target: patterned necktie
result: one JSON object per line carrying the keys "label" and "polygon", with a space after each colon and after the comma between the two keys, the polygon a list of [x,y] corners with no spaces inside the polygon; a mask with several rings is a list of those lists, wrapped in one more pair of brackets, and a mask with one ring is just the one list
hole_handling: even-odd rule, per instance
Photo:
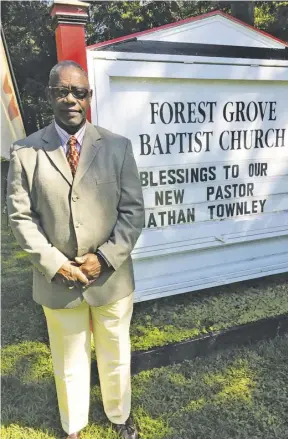
{"label": "patterned necktie", "polygon": [[77,145],[77,141],[76,137],[72,136],[68,139],[67,146],[68,144],[67,160],[70,166],[73,177],[75,176],[76,170],[78,165],[79,159],[80,154],[79,153],[76,146]]}

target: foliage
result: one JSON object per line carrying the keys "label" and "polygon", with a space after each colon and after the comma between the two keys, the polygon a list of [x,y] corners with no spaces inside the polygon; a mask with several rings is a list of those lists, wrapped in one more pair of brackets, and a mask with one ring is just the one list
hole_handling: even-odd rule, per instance
{"label": "foliage", "polygon": [[229,12],[229,2],[203,1],[154,1],[142,6],[139,1],[123,1],[119,2],[115,1],[105,2],[91,2],[89,10],[89,21],[87,27],[87,45],[102,41],[141,31],[173,22],[192,16],[194,16],[214,10],[219,9]]}
{"label": "foliage", "polygon": [[283,40],[288,42],[288,2],[278,1],[270,1],[268,2],[255,2],[255,26],[260,29],[265,31]]}
{"label": "foliage", "polygon": [[[24,109],[26,133],[32,132],[48,123],[52,116],[51,111],[46,101],[44,91],[51,67],[57,62],[54,33],[51,27],[51,19],[49,15],[49,3],[45,0],[40,1],[1,1],[2,23],[10,54]],[[142,5],[137,1],[90,1],[89,18],[86,29],[87,45],[129,34],[201,14],[217,9],[226,12],[231,12],[231,2],[221,1],[155,1]],[[255,2],[255,26],[283,39],[288,41],[288,7],[288,2],[277,1],[267,2]]]}
{"label": "foliage", "polygon": [[5,1],[1,3],[1,9],[2,15],[1,20],[13,68],[18,86],[24,113],[26,133],[30,133],[43,126],[49,122],[52,116],[51,111],[46,101],[45,92],[45,87],[47,83],[50,70],[57,61],[55,46],[54,32],[51,27],[51,19],[49,13],[48,3],[44,1]]}

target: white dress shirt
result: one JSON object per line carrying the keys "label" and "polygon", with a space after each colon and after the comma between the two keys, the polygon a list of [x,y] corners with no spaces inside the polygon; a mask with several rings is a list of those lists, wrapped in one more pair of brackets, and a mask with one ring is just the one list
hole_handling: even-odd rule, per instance
{"label": "white dress shirt", "polygon": [[[66,156],[68,151],[68,146],[67,144],[71,136],[72,135],[68,133],[55,122],[55,127],[61,142],[61,144],[64,150]],[[76,147],[79,154],[80,154],[86,129],[86,123],[73,135],[77,140],[77,142]]]}

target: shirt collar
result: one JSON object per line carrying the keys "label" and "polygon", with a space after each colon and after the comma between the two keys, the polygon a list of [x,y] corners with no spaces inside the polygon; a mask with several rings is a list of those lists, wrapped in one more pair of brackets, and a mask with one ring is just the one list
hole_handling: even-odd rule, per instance
{"label": "shirt collar", "polygon": [[[62,145],[66,145],[68,141],[71,136],[71,134],[68,133],[55,122],[54,120],[55,128],[60,138]],[[76,138],[79,145],[82,146],[83,142],[84,135],[86,130],[87,122],[85,122],[85,124],[74,134],[73,135]]]}

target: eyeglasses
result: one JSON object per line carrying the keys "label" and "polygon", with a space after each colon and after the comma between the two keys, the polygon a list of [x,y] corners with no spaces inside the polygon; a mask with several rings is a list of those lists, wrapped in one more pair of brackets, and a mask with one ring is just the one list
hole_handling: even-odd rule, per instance
{"label": "eyeglasses", "polygon": [[70,93],[77,99],[81,100],[86,98],[91,91],[85,88],[71,87],[72,88],[62,87],[56,87],[48,86],[49,90],[51,90],[55,98],[58,99],[66,98]]}

